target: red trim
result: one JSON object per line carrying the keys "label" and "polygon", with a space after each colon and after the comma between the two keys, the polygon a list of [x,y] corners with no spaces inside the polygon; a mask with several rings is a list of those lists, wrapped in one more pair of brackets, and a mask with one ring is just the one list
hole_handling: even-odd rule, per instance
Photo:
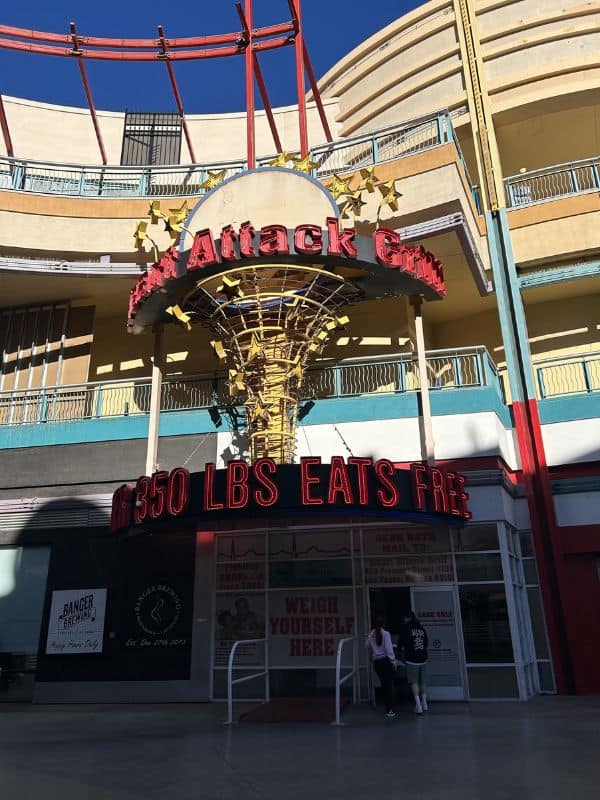
{"label": "red trim", "polygon": [[107,158],[101,133],[94,105],[86,69],[81,57],[82,53],[79,47],[78,39],[75,25],[72,21],[70,24],[71,36],[73,44],[73,49],[72,54],[78,56],[77,63],[83,83],[84,90],[91,115],[103,165],[107,165]]}
{"label": "red trim", "polygon": [[3,102],[2,96],[0,93],[0,126],[2,130],[7,155],[10,157],[14,157],[14,152],[8,123]]}
{"label": "red trim", "polygon": [[293,22],[296,33],[294,40],[295,52],[297,93],[298,99],[299,132],[301,157],[305,157],[309,152],[308,143],[305,89],[305,80],[304,45],[302,24],[301,5],[300,0],[289,0],[290,7],[293,15]]}
{"label": "red trim", "polygon": [[589,524],[587,525],[559,526],[559,533],[561,538],[562,548],[565,555],[572,554],[589,554],[598,555],[600,552],[600,524]]}
{"label": "red trim", "polygon": [[275,120],[263,76],[256,53],[253,56],[254,69],[255,75],[268,121],[277,153],[283,152],[283,147],[278,132]]}
{"label": "red trim", "polygon": [[242,24],[242,39],[241,44],[244,48],[245,74],[246,118],[247,146],[247,161],[248,169],[254,169],[256,165],[255,146],[255,109],[254,86],[254,64],[255,56],[253,50],[253,11],[252,0],[244,0],[244,9],[240,2],[236,2],[236,8]]}
{"label": "red trim", "polygon": [[162,25],[158,25],[159,42],[162,54],[165,58],[165,62],[169,78],[180,117],[182,121],[182,125],[192,163],[196,163],[196,159],[186,119],[185,118],[183,105],[172,64],[168,61],[167,46],[167,41],[164,35],[164,30]]}
{"label": "red trim", "polygon": [[316,104],[326,138],[327,142],[332,142],[333,138],[331,132],[322,101],[322,100],[309,55],[305,42],[303,42],[303,51],[304,61]]}

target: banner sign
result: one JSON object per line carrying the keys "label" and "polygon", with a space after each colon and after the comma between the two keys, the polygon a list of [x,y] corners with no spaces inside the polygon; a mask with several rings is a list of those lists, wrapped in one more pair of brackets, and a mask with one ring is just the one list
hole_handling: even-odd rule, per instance
{"label": "banner sign", "polygon": [[104,621],[106,604],[106,588],[94,589],[64,590],[53,591],[51,605],[46,650],[46,654],[62,654],[101,653],[103,648]]}
{"label": "banner sign", "polygon": [[261,514],[275,510],[292,514],[320,511],[369,512],[391,512],[409,519],[427,521],[427,515],[436,517],[440,523],[453,525],[471,518],[464,476],[420,463],[412,464],[410,469],[399,469],[387,458],[374,461],[370,458],[332,456],[329,464],[323,464],[320,457],[302,457],[299,464],[277,465],[272,458],[260,458],[252,466],[241,460],[230,461],[225,469],[217,470],[213,463],[207,464],[204,472],[190,474],[186,469],[179,467],[170,472],[162,471],[138,479],[136,486],[123,485],[114,492],[110,528],[112,532],[170,518],[193,518],[203,524],[211,524],[209,520]]}
{"label": "banner sign", "polygon": [[[270,663],[272,667],[309,667],[322,666],[329,667],[333,665],[338,643],[341,638],[353,637],[355,630],[355,622],[352,589],[344,590],[321,590],[320,594],[312,590],[275,591],[270,594],[269,604]],[[351,648],[347,648],[345,663],[352,659]]]}
{"label": "banner sign", "polygon": [[338,218],[327,217],[324,228],[314,224],[301,224],[292,229],[276,224],[267,225],[258,230],[248,220],[236,229],[231,225],[223,226],[217,239],[209,228],[195,232],[191,250],[182,252],[172,245],[139,279],[130,293],[128,319],[130,329],[138,331],[158,320],[170,302],[169,295],[181,294],[183,288],[202,277],[219,273],[244,264],[277,263],[300,263],[320,264],[329,269],[339,265],[353,267],[363,273],[362,280],[356,277],[366,297],[381,297],[393,291],[402,294],[422,294],[428,299],[441,299],[446,295],[443,267],[439,260],[421,246],[406,246],[397,231],[378,227],[371,236],[359,235],[354,228],[340,228]]}
{"label": "banner sign", "polygon": [[423,583],[450,583],[454,581],[454,575],[451,554],[439,554],[426,556],[410,556],[383,558],[371,557],[364,559],[365,583],[369,585],[403,585],[408,586]]}

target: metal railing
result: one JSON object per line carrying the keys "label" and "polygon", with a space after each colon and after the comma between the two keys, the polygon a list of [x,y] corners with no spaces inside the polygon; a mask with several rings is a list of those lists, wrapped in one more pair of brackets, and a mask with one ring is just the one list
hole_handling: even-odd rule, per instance
{"label": "metal railing", "polygon": [[505,185],[507,206],[511,208],[522,207],[560,197],[600,190],[600,158],[595,157],[588,159],[556,165],[508,177],[504,180]]}
{"label": "metal railing", "polygon": [[585,394],[600,391],[600,352],[586,354],[552,358],[534,364],[539,395],[540,399],[577,394]]}
{"label": "metal railing", "polygon": [[[201,187],[208,173],[224,171],[225,179],[248,168],[244,159],[195,165],[152,166],[136,167],[63,164],[0,156],[0,188],[28,192],[88,197],[167,197],[201,195],[207,191]],[[314,177],[325,178],[336,172],[348,171],[409,155],[449,142],[454,142],[466,173],[466,165],[454,134],[449,111],[441,111],[423,117],[394,125],[369,134],[363,134],[315,147],[310,151],[312,160],[319,165],[312,173]],[[265,166],[274,156],[259,158],[259,165]]]}
{"label": "metal railing", "polygon": [[[352,690],[353,704],[357,703],[357,691],[356,676],[358,672],[357,653],[357,641],[356,637],[348,637],[340,640],[338,644],[336,659],[335,698],[335,716],[334,725],[341,726],[341,686],[352,678]],[[342,665],[342,657],[344,646],[348,643],[353,643],[352,660],[352,669],[343,676],[341,675]]]}
{"label": "metal railing", "polygon": [[[263,638],[257,639],[238,640],[233,645],[229,655],[227,671],[227,719],[225,724],[233,724],[233,686],[239,684],[265,676],[265,702],[269,702],[270,698],[269,664],[268,651],[268,639]],[[264,670],[259,672],[233,679],[233,664],[236,651],[239,645],[255,644],[259,644],[264,643],[265,659]]]}
{"label": "metal railing", "polygon": [[[32,389],[16,389],[0,392],[0,425],[62,422],[109,417],[123,417],[150,413],[151,378],[54,386]],[[321,399],[390,393],[399,394],[419,390],[419,380],[416,356],[411,352],[400,355],[319,362],[306,371],[303,399],[307,401]],[[491,386],[502,396],[501,386],[496,367],[484,346],[428,351],[427,358],[429,386],[431,390],[457,389]],[[161,408],[162,412],[224,408],[231,404],[224,373],[172,377],[164,380],[161,389]]]}

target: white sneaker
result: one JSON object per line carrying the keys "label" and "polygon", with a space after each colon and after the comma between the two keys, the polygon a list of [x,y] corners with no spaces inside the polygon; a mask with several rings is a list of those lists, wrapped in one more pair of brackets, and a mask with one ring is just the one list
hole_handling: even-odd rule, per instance
{"label": "white sneaker", "polygon": [[421,702],[421,706],[423,711],[426,712],[428,711],[428,705],[426,700],[422,699]]}
{"label": "white sneaker", "polygon": [[421,705],[417,705],[419,706],[415,706],[415,713],[420,715],[423,714],[423,709]]}
{"label": "white sneaker", "polygon": [[391,710],[387,712],[386,713],[385,717],[391,719],[396,717],[396,713],[393,710]]}

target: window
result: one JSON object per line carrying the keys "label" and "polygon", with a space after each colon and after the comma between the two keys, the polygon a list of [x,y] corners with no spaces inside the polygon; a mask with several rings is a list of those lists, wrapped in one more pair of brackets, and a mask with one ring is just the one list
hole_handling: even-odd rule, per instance
{"label": "window", "polygon": [[124,126],[121,160],[121,164],[129,166],[160,165],[178,164],[180,160],[182,120],[178,113],[160,113],[126,112]]}

